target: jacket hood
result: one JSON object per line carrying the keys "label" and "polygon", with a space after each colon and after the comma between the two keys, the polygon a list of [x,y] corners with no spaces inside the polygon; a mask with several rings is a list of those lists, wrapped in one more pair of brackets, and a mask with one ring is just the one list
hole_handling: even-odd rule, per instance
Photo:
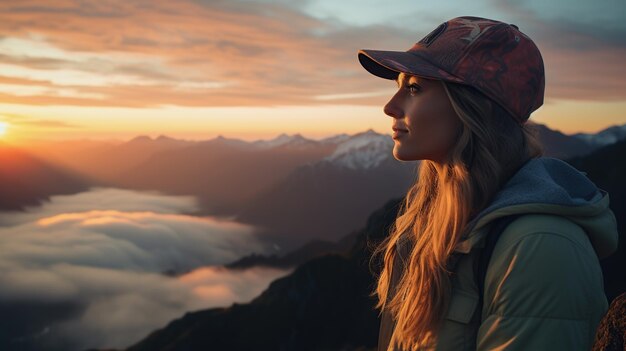
{"label": "jacket hood", "polygon": [[604,190],[597,187],[586,175],[562,160],[549,157],[531,158],[507,181],[500,191],[496,193],[490,205],[484,209],[469,222],[463,239],[454,250],[465,253],[470,251],[472,247],[482,247],[484,243],[484,237],[488,231],[490,222],[499,217],[519,213],[535,213],[559,215],[568,219],[582,227],[586,232],[595,251],[600,259],[613,253],[617,248],[618,242],[617,221],[609,206],[609,194]]}

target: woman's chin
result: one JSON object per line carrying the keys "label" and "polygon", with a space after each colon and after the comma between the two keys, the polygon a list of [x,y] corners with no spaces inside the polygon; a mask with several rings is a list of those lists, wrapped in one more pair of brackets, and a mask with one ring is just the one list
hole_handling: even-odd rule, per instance
{"label": "woman's chin", "polygon": [[426,150],[422,148],[416,151],[417,145],[411,145],[408,147],[409,145],[405,144],[404,145],[400,142],[396,141],[396,142],[393,148],[392,154],[395,159],[399,161],[415,161],[428,160],[441,163],[443,159],[442,153],[435,153],[430,150]]}
{"label": "woman's chin", "polygon": [[394,158],[399,161],[414,161],[419,159],[418,155],[405,152],[402,151],[404,150],[399,150],[398,146],[396,144],[396,148],[395,146],[392,154]]}

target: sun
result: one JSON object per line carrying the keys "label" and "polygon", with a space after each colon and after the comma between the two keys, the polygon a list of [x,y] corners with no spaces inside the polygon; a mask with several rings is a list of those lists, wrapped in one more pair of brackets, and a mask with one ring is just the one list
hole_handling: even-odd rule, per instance
{"label": "sun", "polygon": [[6,132],[8,125],[8,124],[4,122],[0,122],[0,137],[4,136]]}

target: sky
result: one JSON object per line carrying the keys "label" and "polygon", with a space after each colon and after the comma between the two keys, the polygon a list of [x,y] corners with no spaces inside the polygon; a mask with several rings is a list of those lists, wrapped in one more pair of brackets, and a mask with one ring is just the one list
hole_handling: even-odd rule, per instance
{"label": "sky", "polygon": [[545,64],[546,86],[544,105],[532,114],[530,119],[566,133],[595,132],[613,125],[626,123],[626,20],[626,3],[622,0],[581,1],[577,0],[504,0],[446,1],[398,0],[393,2],[368,0],[200,0],[16,1],[0,0],[0,141],[19,144],[36,139],[129,139],[138,135],[167,135],[175,138],[200,140],[223,136],[247,140],[268,139],[282,133],[299,134],[316,139],[342,133],[355,133],[369,129],[390,134],[392,121],[381,109],[396,90],[395,83],[368,74],[357,61],[357,50],[368,49],[405,51],[441,23],[458,16],[480,16],[515,24],[539,46]]}

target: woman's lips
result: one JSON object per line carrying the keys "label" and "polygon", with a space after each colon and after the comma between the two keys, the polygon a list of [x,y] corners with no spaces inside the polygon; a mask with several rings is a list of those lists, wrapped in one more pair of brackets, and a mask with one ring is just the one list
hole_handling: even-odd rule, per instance
{"label": "woman's lips", "polygon": [[398,139],[407,133],[408,133],[408,131],[404,129],[395,128],[391,128],[393,129],[393,133],[392,138],[394,139]]}

